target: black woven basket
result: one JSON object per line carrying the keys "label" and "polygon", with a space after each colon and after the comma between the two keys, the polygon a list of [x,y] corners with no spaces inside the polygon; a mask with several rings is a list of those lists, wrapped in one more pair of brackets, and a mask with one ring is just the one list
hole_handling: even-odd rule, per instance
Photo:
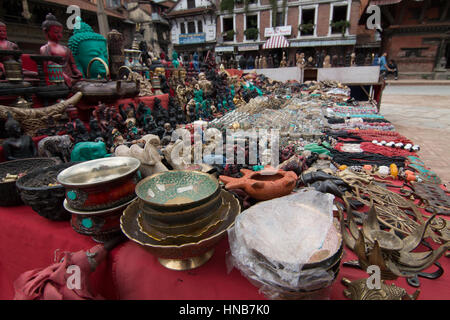
{"label": "black woven basket", "polygon": [[9,173],[15,175],[22,173],[26,174],[36,169],[51,166],[60,163],[60,160],[56,158],[28,158],[26,159],[14,160],[0,163],[0,206],[18,206],[23,204],[22,200],[16,186],[16,181],[8,182],[1,182],[4,177]]}
{"label": "black woven basket", "polygon": [[[77,163],[69,162],[49,167],[38,169],[31,172],[25,176],[18,179],[16,185],[22,199],[25,204],[31,206],[33,210],[43,217],[53,221],[69,221],[72,215],[64,209],[63,204],[65,197],[65,189],[62,185],[52,186],[48,186],[49,183],[57,183],[56,178],[60,172]],[[36,180],[39,180],[39,186],[36,186]]]}

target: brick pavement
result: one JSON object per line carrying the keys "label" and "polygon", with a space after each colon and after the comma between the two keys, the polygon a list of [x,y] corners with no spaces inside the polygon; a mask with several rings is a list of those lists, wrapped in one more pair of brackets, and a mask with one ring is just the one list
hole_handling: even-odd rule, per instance
{"label": "brick pavement", "polygon": [[399,94],[395,93],[383,94],[381,109],[381,114],[393,124],[398,132],[410,139],[416,144],[420,145],[421,149],[418,155],[428,167],[435,171],[445,184],[450,188],[450,145],[449,141],[450,137],[450,96],[442,95]]}

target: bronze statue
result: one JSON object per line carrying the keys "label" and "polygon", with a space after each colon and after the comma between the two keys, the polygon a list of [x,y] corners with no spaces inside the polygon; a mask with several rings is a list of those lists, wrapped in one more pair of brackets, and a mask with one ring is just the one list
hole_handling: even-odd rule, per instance
{"label": "bronze statue", "polygon": [[22,130],[19,122],[14,119],[10,113],[8,113],[8,119],[5,124],[5,129],[9,137],[3,141],[4,155],[7,161],[12,160],[35,157],[37,154],[37,150],[33,140],[30,136],[26,135],[22,135]]}

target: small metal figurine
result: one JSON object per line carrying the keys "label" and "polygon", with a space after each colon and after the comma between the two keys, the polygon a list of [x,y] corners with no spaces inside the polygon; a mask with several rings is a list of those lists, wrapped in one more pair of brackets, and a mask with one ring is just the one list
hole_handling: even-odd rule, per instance
{"label": "small metal figurine", "polygon": [[37,155],[37,150],[34,142],[30,136],[22,134],[22,129],[18,121],[17,122],[8,111],[8,118],[5,124],[5,129],[7,133],[8,138],[4,140],[3,145],[4,155],[6,160],[13,160],[25,158],[29,158],[33,157]]}

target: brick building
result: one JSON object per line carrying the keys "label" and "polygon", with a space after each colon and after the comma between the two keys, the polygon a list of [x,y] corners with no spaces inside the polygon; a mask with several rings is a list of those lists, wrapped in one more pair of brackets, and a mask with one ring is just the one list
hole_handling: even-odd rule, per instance
{"label": "brick building", "polygon": [[170,20],[171,30],[171,41],[174,49],[186,60],[192,59],[191,55],[195,52],[199,53],[200,57],[204,56],[208,50],[214,50],[216,43],[216,14],[215,16],[216,7],[214,1],[206,0],[178,0],[172,9],[168,10],[165,16]]}
{"label": "brick building", "polygon": [[378,5],[381,10],[381,25],[383,29],[383,51],[388,52],[388,58],[396,61],[401,77],[446,79],[450,78],[450,0],[383,0],[369,1],[365,0],[371,4]]}
{"label": "brick building", "polygon": [[[295,65],[295,53],[304,52],[306,57],[313,57],[314,63],[321,60],[320,55],[328,54],[335,57],[333,64],[337,66],[344,65],[357,45],[357,35],[360,30],[367,35],[361,38],[362,42],[361,48],[369,48],[373,51],[372,47],[378,46],[373,31],[365,31],[363,26],[358,26],[361,10],[360,1],[352,0],[341,0],[337,1],[325,0],[280,0],[275,3],[268,0],[249,0],[247,8],[242,0],[223,0],[217,2],[217,27],[218,43],[215,51],[224,55],[267,55],[271,55],[279,61],[283,50],[287,53],[288,65]],[[269,40],[273,37],[282,37],[281,41]],[[281,43],[285,43],[285,48],[277,48]],[[274,47],[270,49],[262,49],[265,47]]]}
{"label": "brick building", "polygon": [[[46,43],[45,35],[40,26],[48,13],[53,13],[64,26],[71,13],[67,13],[67,7],[71,5],[76,5],[80,7],[82,20],[89,24],[97,32],[99,32],[99,26],[97,12],[97,5],[96,0],[26,0],[27,8],[23,6],[24,1],[10,0],[0,0],[0,20],[7,24],[8,30],[8,40],[16,42],[24,53],[38,53],[41,46]],[[109,28],[117,30],[123,33],[127,43],[131,44],[134,27],[134,23],[127,20],[128,14],[124,5],[127,1],[119,0],[104,0],[104,10],[108,20]],[[65,26],[62,44],[67,44],[68,39],[72,35],[72,31]]]}

